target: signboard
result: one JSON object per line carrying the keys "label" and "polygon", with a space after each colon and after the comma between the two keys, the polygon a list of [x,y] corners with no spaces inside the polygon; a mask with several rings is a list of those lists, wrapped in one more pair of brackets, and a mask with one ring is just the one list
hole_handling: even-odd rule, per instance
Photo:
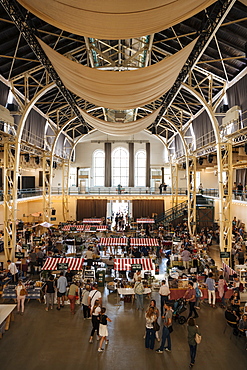
{"label": "signboard", "polygon": [[142,264],[131,264],[131,270],[132,272],[141,271],[142,269]]}
{"label": "signboard", "polygon": [[90,227],[90,231],[92,231],[96,232],[97,231],[97,227]]}
{"label": "signboard", "polygon": [[51,220],[52,221],[56,221],[56,217],[51,217],[50,221]]}
{"label": "signboard", "polygon": [[76,227],[70,227],[70,231],[76,231]]}
{"label": "signboard", "polygon": [[57,270],[67,270],[68,268],[68,263],[57,263]]}
{"label": "signboard", "polygon": [[34,236],[33,241],[40,241],[41,239],[41,237],[35,237]]}
{"label": "signboard", "polygon": [[84,273],[84,278],[95,278],[95,270],[85,270]]}
{"label": "signboard", "polygon": [[76,237],[75,239],[76,243],[81,244],[82,242],[82,238],[80,237]]}
{"label": "signboard", "polygon": [[19,259],[23,259],[24,257],[24,252],[15,252],[15,258]]}
{"label": "signboard", "polygon": [[230,258],[230,252],[220,252],[220,258]]}

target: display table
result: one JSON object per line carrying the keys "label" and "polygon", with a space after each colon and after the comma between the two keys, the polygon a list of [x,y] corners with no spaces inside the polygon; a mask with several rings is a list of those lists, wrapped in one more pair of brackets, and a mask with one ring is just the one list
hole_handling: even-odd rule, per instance
{"label": "display table", "polygon": [[[187,290],[187,288],[179,289],[174,288],[170,288],[170,300],[176,300],[183,297],[185,293]],[[201,298],[202,300],[207,299],[208,299],[208,290],[205,288],[200,288],[201,292],[202,290],[203,295]],[[232,295],[233,294],[233,290],[232,289],[228,289],[225,294],[225,299],[229,299]],[[216,300],[219,299],[220,299],[218,291],[216,289]]]}
{"label": "display table", "polygon": [[1,304],[0,307],[0,338],[2,338],[2,334],[6,331],[4,330],[8,330],[10,325],[10,321],[14,321],[14,317],[13,310],[15,309],[16,305],[17,304]]}
{"label": "display table", "polygon": [[[36,287],[32,288],[27,288],[28,295],[26,297],[27,300],[30,301],[30,299],[35,299],[39,301],[41,304],[41,293],[42,287]],[[16,293],[15,289],[6,287],[3,291],[3,295],[2,296],[3,300],[8,299],[12,299],[16,300]]]}
{"label": "display table", "polygon": [[[135,295],[134,288],[118,288],[117,291],[119,296],[122,295],[128,296],[129,294],[132,298],[131,299],[132,303],[133,303]],[[144,288],[144,293],[142,294],[150,296],[151,294],[151,288]]]}

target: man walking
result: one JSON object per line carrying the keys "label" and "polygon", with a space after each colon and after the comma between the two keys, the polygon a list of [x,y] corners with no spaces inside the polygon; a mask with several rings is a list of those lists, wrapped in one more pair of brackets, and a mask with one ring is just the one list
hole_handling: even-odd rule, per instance
{"label": "man walking", "polygon": [[170,293],[170,289],[169,288],[167,284],[166,286],[166,281],[164,280],[162,280],[162,284],[159,290],[159,292],[161,299],[161,316],[163,316],[163,312],[164,304],[168,302],[168,298]]}
{"label": "man walking", "polygon": [[[164,307],[166,311],[165,316],[162,316],[163,319],[164,317],[164,324],[162,332],[162,339],[160,349],[159,347],[156,351],[156,353],[163,353],[164,348],[167,352],[171,352],[171,341],[170,334],[173,330],[172,325],[172,309],[170,304],[169,303],[165,303]],[[165,347],[166,339],[167,341],[167,347]]]}
{"label": "man walking", "polygon": [[[57,310],[59,310],[64,307],[65,296],[67,287],[67,280],[65,276],[63,276],[63,272],[60,272],[60,276],[57,282],[57,301],[58,307],[57,305]],[[60,307],[60,298],[62,299],[62,303]]]}
{"label": "man walking", "polygon": [[95,301],[98,300],[99,300],[100,304],[101,307],[102,303],[102,297],[101,292],[97,290],[98,285],[96,284],[98,283],[94,283],[90,292],[88,296],[88,306],[90,311],[94,306]]}
{"label": "man walking", "polygon": [[[215,290],[215,280],[213,278],[213,274],[211,273],[209,273],[208,277],[205,282],[206,285],[208,290],[208,301],[210,305],[214,308],[216,307],[215,304],[216,299]],[[213,298],[213,302],[211,305],[211,295]]]}

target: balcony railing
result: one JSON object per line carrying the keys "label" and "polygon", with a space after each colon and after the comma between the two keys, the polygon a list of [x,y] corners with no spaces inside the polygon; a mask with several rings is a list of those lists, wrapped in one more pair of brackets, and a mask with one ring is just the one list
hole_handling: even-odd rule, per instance
{"label": "balcony railing", "polygon": [[[129,195],[149,195],[160,196],[160,191],[152,187],[127,187],[122,189],[119,195],[117,187],[92,187],[81,189],[82,188],[72,186],[68,190],[68,195],[116,195],[120,196]],[[34,188],[18,190],[18,199],[20,199],[38,196],[43,196],[43,189],[40,187]],[[203,190],[203,196],[215,197],[219,197],[219,190],[215,188],[207,188]],[[243,192],[242,194],[232,194],[233,200],[247,201],[247,192]],[[51,195],[62,195],[62,187],[51,187]],[[187,188],[178,188],[178,195],[187,196]],[[171,195],[171,188],[167,187],[166,191],[161,192],[163,196]],[[0,201],[3,201],[3,190],[0,190]]]}

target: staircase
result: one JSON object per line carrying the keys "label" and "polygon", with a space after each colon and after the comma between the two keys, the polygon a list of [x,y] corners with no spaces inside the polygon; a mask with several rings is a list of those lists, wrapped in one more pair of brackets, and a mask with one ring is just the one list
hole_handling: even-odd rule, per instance
{"label": "staircase", "polygon": [[184,215],[187,215],[187,201],[180,203],[174,207],[169,209],[164,213],[159,214],[156,218],[155,221],[156,225],[160,223],[165,224],[165,223],[169,223],[174,220]]}

